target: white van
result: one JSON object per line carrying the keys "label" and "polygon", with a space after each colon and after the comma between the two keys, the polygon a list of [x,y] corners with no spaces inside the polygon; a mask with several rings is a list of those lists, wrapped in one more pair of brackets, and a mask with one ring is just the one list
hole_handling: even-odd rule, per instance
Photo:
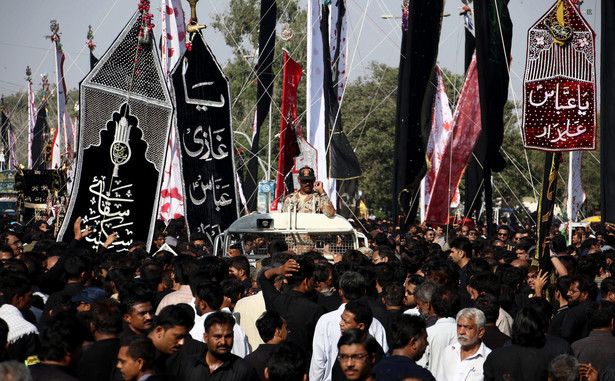
{"label": "white van", "polygon": [[239,218],[223,233],[217,236],[214,243],[214,254],[227,256],[227,251],[232,247],[240,248],[241,253],[252,259],[256,260],[267,257],[267,246],[274,240],[283,240],[288,244],[289,250],[299,254],[312,250],[320,251],[328,260],[332,260],[335,253],[343,253],[349,249],[356,249],[360,247],[359,240],[363,240],[363,247],[368,245],[365,235],[356,231],[353,227],[344,217],[337,215],[329,218],[323,214],[302,213],[290,212],[255,213]]}

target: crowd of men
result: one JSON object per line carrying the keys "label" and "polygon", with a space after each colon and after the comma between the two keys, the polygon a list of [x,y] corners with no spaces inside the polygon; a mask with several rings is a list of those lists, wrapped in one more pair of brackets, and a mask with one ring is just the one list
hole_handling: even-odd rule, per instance
{"label": "crowd of men", "polygon": [[[332,255],[314,250],[296,255],[284,240],[267,241],[248,235],[222,257],[213,255],[206,236],[194,233],[188,240],[182,218],[160,226],[151,250],[135,241],[129,251],[118,252],[108,248],[112,238],[95,252],[85,248],[84,237],[93,232],[74,223],[75,240],[69,243],[54,242],[53,229],[46,218],[28,226],[3,219],[0,240],[0,294],[0,380],[91,381],[132,380],[320,380],[606,380],[615,379],[615,278],[611,277],[615,255],[615,232],[603,227],[576,228],[568,244],[566,234],[554,228],[548,238],[549,268],[541,269],[531,263],[537,246],[533,228],[502,223],[493,234],[469,225],[428,227],[416,224],[404,232],[387,220],[356,221],[356,228],[368,235],[369,246]],[[266,248],[269,257],[255,261],[256,248]]]}

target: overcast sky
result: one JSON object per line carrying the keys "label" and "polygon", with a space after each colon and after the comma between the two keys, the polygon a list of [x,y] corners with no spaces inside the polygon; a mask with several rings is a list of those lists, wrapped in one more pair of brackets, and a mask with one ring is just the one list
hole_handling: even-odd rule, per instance
{"label": "overcast sky", "polygon": [[[138,0],[5,0],[0,15],[0,93],[6,95],[25,90],[25,71],[27,64],[32,68],[35,90],[40,89],[40,73],[47,73],[51,81],[55,81],[55,72],[53,46],[45,36],[50,34],[49,23],[54,18],[59,22],[62,42],[67,59],[64,68],[68,89],[76,88],[89,69],[88,49],[85,44],[89,24],[95,29],[96,56],[102,56],[137,8]],[[365,73],[365,68],[369,62],[375,60],[396,67],[399,61],[399,48],[401,36],[398,19],[383,19],[380,15],[389,14],[400,17],[400,0],[347,0],[349,15],[350,67],[349,74],[351,80]],[[514,26],[511,77],[516,99],[520,98],[526,50],[526,36],[528,28],[549,9],[556,0],[511,0],[509,7]],[[441,66],[458,73],[463,73],[463,22],[459,14],[460,0],[447,0],[445,11],[451,16],[444,18],[438,59]],[[222,12],[227,8],[228,0],[201,0],[197,7],[200,23],[209,24],[214,14]],[[231,50],[212,28],[207,28],[204,34],[214,53],[222,64],[230,58]],[[581,9],[588,22],[597,34],[597,52],[600,45],[599,25],[600,13],[599,0],[586,0]],[[153,0],[152,11],[155,15],[155,36],[160,34],[158,9],[161,1]],[[184,9],[189,15],[189,5],[184,1]]]}

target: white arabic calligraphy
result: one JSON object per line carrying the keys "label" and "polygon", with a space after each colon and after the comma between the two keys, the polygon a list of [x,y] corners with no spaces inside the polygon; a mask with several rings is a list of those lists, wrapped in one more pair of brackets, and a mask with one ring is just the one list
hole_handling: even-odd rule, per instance
{"label": "white arabic calligraphy", "polygon": [[[208,107],[213,107],[220,108],[225,105],[225,100],[223,94],[220,94],[220,101],[204,100],[199,100],[190,98],[187,91],[188,87],[186,83],[186,77],[185,77],[188,67],[188,61],[185,56],[182,62],[182,78],[184,90],[184,94],[186,103],[191,104],[197,105],[196,109],[200,111],[206,111]],[[213,82],[202,82],[196,84],[192,86],[193,89],[197,87],[208,86],[213,85]]]}
{"label": "white arabic calligraphy", "polygon": [[[97,210],[90,209],[90,216],[85,216],[84,220],[91,221],[98,220],[95,225],[100,229],[97,234],[92,234],[85,237],[87,241],[93,243],[93,247],[96,248],[104,243],[108,237],[120,228],[130,226],[135,222],[125,220],[130,214],[130,209],[121,210],[125,203],[131,203],[135,201],[126,197],[111,197],[111,190],[105,190],[104,178],[100,179],[95,177],[92,183],[88,188],[90,192],[97,201]],[[120,246],[129,247],[133,239],[122,240],[118,239],[112,243],[112,246]],[[116,196],[121,190],[127,190],[126,194],[128,195],[133,184],[129,184],[115,188],[113,194]],[[127,235],[131,235],[132,232],[126,229]],[[112,211],[112,205],[116,210]]]}
{"label": "white arabic calligraphy", "polygon": [[[566,141],[568,137],[572,138],[580,135],[588,131],[586,125],[578,125],[575,132],[571,132],[570,124],[570,120],[567,120],[566,127],[563,131],[558,128],[559,123],[550,124],[542,127],[543,132],[535,137],[539,138],[544,137],[552,143],[560,141]],[[558,136],[551,140],[552,132]]]}
{"label": "white arabic calligraphy", "polygon": [[[202,126],[198,126],[193,132],[188,128],[182,140],[182,142],[184,149],[188,156],[193,157],[197,157],[201,160],[209,161],[213,159],[219,160],[228,157],[229,152],[223,151],[228,148],[225,144],[220,143],[215,150],[211,150],[214,145],[214,137],[218,142],[222,142],[222,136],[219,134],[225,130],[223,129],[214,130],[212,135],[211,126],[208,126],[208,132],[203,132]],[[200,149],[193,151],[189,149],[186,143],[186,136],[192,135],[192,142],[196,144],[200,145]],[[204,136],[202,138],[198,136]]]}

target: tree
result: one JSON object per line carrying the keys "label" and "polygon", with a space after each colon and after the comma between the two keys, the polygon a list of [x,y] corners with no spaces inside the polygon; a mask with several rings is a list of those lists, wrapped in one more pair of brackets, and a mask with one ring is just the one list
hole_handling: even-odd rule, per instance
{"label": "tree", "polygon": [[[260,8],[260,1],[254,0],[231,0],[228,9],[223,13],[216,16],[212,26],[223,34],[226,42],[233,50],[233,57],[224,65],[224,71],[230,81],[231,95],[233,102],[232,114],[234,130],[252,135],[256,101],[256,76],[255,67],[258,57],[258,39]],[[298,0],[277,0],[277,24],[276,49],[273,66],[275,75],[272,103],[272,121],[273,131],[277,131],[276,127],[280,124],[280,109],[283,74],[283,49],[287,49],[294,60],[304,67],[306,62],[306,41],[305,37],[306,11],[300,7]],[[302,80],[298,92],[297,110],[299,115],[303,115],[305,108],[305,80]],[[272,140],[271,143],[266,133],[262,133],[259,146],[263,148],[268,144],[272,144],[272,153],[275,157],[279,146]],[[293,34],[287,42],[281,41],[279,34],[282,29],[289,29]],[[261,149],[260,155],[263,160],[268,149]]]}
{"label": "tree", "polygon": [[368,67],[368,74],[355,80],[347,85],[342,107],[342,119],[345,130],[351,145],[354,149],[361,165],[363,174],[359,180],[359,187],[368,206],[378,210],[389,210],[391,202],[394,147],[395,125],[395,112],[397,92],[397,69],[393,68],[381,63],[371,62]]}

